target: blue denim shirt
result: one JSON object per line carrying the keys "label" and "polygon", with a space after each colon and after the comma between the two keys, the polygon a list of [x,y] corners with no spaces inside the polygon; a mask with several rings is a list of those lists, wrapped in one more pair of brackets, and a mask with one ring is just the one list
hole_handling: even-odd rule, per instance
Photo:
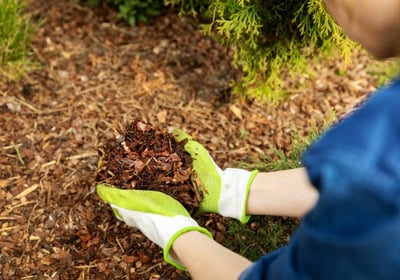
{"label": "blue denim shirt", "polygon": [[360,108],[326,132],[303,156],[303,164],[307,170],[311,182],[320,191],[320,197],[315,207],[305,217],[288,245],[262,257],[243,273],[239,279],[271,279],[314,279],[318,280],[369,279],[373,280],[400,279],[400,78],[388,86],[379,90]]}

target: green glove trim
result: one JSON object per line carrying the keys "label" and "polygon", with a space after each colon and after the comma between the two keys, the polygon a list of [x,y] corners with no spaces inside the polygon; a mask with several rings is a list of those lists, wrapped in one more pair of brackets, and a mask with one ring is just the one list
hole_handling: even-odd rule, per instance
{"label": "green glove trim", "polygon": [[178,129],[173,132],[175,140],[179,142],[186,139],[189,141],[185,144],[184,148],[191,156],[193,160],[192,164],[194,173],[192,180],[198,190],[203,192],[204,197],[200,204],[199,209],[199,213],[210,212],[218,213],[218,203],[220,196],[221,182],[221,178],[218,172],[219,167],[214,162],[208,152],[199,142],[192,140],[192,137],[183,131]]}
{"label": "green glove trim", "polygon": [[182,130],[178,129],[174,129],[173,133],[174,139],[178,142],[180,142],[186,139],[189,141],[194,139],[188,134]]}
{"label": "green glove trim", "polygon": [[[173,217],[177,215],[182,215],[190,218],[190,215],[186,209],[176,200],[164,193],[155,191],[141,190],[129,190],[121,189],[103,184],[99,184],[97,187],[97,193],[102,200],[108,203],[113,204],[125,209],[132,210],[161,215],[169,217]],[[120,217],[119,213],[115,213],[116,215]]]}
{"label": "green glove trim", "polygon": [[187,227],[175,233],[167,243],[163,252],[164,260],[168,263],[172,265],[181,270],[187,271],[187,268],[183,266],[171,258],[169,253],[172,248],[172,246],[176,239],[183,234],[190,231],[197,231],[205,234],[212,239],[213,239],[213,237],[211,233],[205,228],[201,227],[197,227],[193,226],[194,227]]}
{"label": "green glove trim", "polygon": [[255,178],[259,171],[257,170],[255,170],[251,172],[250,178],[246,187],[245,202],[245,203],[241,217],[240,221],[245,224],[250,220],[251,216],[246,214],[248,198],[250,190],[250,188]]}

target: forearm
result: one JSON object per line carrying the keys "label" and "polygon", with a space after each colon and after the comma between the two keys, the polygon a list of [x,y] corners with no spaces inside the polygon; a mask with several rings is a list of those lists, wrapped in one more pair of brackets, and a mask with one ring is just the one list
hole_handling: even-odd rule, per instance
{"label": "forearm", "polygon": [[267,215],[297,217],[301,217],[314,207],[319,195],[317,191],[310,183],[306,172],[304,168],[293,169],[273,172],[265,172],[257,174],[251,186],[247,206],[247,213],[251,215]]}
{"label": "forearm", "polygon": [[251,262],[245,258],[229,250],[200,232],[194,231],[190,231],[177,238],[173,245],[173,253],[187,268],[193,279],[197,280],[205,279],[209,280],[216,279],[238,279],[240,275],[247,267],[251,265]]}

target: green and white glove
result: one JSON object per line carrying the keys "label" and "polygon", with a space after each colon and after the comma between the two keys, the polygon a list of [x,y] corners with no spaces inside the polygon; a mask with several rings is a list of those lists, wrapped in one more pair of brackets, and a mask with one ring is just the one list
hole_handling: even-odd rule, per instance
{"label": "green and white glove", "polygon": [[207,229],[200,227],[183,206],[176,200],[166,194],[157,191],[135,190],[125,190],[101,184],[97,185],[97,192],[101,199],[111,206],[116,217],[124,222],[128,225],[139,229],[144,235],[163,249],[163,254],[165,261],[182,270],[186,270],[186,268],[170,255],[170,251],[175,240],[184,233],[190,231],[198,231],[207,235],[212,238],[211,234]]}
{"label": "green and white glove", "polygon": [[[192,158],[193,171],[192,182],[200,189],[205,189],[204,193],[204,197],[199,206],[199,212],[204,213],[208,212],[217,213],[223,216],[237,219],[243,223],[247,223],[250,218],[246,213],[247,201],[250,187],[258,171],[257,170],[251,171],[235,168],[229,168],[222,170],[214,161],[206,149],[198,142],[192,139],[192,137],[183,131],[177,129],[173,131],[173,135],[176,141],[180,142],[187,139],[187,143],[184,146],[184,150],[190,154]],[[200,184],[203,186],[198,186]]]}

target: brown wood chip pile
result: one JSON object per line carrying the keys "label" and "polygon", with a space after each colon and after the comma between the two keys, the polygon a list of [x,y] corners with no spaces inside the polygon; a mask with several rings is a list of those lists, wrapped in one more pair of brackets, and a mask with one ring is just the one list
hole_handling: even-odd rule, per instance
{"label": "brown wood chip pile", "polygon": [[123,189],[129,189],[159,191],[169,195],[180,202],[188,211],[191,214],[195,214],[202,197],[201,191],[196,189],[191,181],[192,169],[192,159],[188,153],[184,151],[184,145],[187,141],[176,142],[173,136],[163,124],[155,125],[143,122],[139,120],[135,120],[125,125],[120,125],[116,130],[116,139],[110,139],[98,149],[100,158],[96,181],[102,183]]}

